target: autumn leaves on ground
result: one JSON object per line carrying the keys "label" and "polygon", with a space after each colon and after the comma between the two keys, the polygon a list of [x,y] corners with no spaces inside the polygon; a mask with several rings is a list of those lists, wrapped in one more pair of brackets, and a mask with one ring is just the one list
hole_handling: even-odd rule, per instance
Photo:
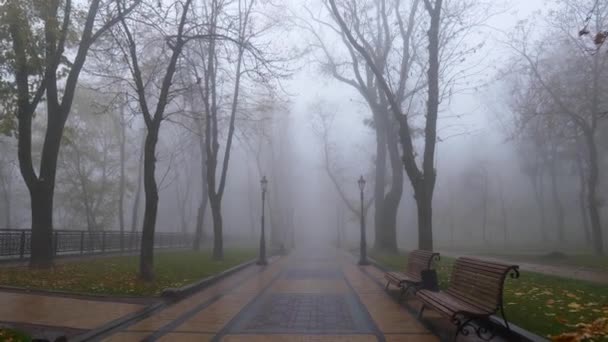
{"label": "autumn leaves on ground", "polygon": [[[506,316],[513,323],[529,331],[556,341],[581,341],[586,340],[599,341],[608,340],[608,286],[594,283],[528,272],[522,272],[519,279],[508,279],[505,284],[504,297]],[[454,259],[443,256],[436,266],[441,289],[447,287]],[[406,256],[404,252],[398,256],[392,256],[381,254],[373,254],[374,258],[383,265],[392,269],[402,269],[406,263]]]}
{"label": "autumn leaves on ground", "polygon": [[184,286],[211,275],[218,273],[254,258],[257,251],[250,249],[227,249],[223,260],[219,261],[211,260],[211,251],[194,252],[190,251],[170,252],[159,253],[155,258],[155,269],[156,277],[154,282],[142,282],[138,276],[138,256],[126,256],[106,257],[89,260],[82,260],[58,264],[53,270],[32,270],[23,267],[3,268],[0,274],[0,285],[28,288],[79,293],[125,296],[158,296],[163,289],[167,288]]}

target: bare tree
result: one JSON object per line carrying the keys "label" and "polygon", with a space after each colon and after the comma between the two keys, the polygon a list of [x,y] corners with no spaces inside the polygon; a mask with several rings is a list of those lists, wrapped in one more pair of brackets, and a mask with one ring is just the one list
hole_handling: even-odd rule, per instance
{"label": "bare tree", "polygon": [[[123,17],[121,21],[121,38],[118,42],[123,48],[125,58],[128,62],[140,109],[142,113],[147,130],[147,134],[144,148],[144,172],[145,206],[142,234],[140,261],[140,277],[148,282],[154,278],[153,258],[154,252],[154,238],[158,205],[158,186],[155,178],[156,160],[156,150],[161,124],[165,116],[165,110],[171,98],[171,85],[183,47],[187,41],[184,36],[191,0],[173,2],[170,7],[181,8],[181,12],[174,27],[176,32],[170,36],[160,30],[162,26],[173,25],[166,22],[160,22],[160,28],[154,19],[164,21],[164,17],[155,17],[153,7],[146,6],[143,10],[152,11],[152,14],[137,13],[148,18],[149,22]],[[165,41],[167,46],[161,49],[168,49],[168,60],[162,75],[151,75],[149,79],[144,79],[139,58],[143,55],[141,47],[146,45],[140,43],[140,48],[132,31],[137,22],[150,29],[155,28]],[[158,93],[151,96],[147,84],[156,79],[161,80]],[[155,110],[150,110],[152,96],[156,103]],[[141,34],[141,29],[137,33]]]}
{"label": "bare tree", "polygon": [[[319,139],[322,145],[322,158],[324,171],[328,177],[343,204],[355,217],[359,217],[361,213],[357,201],[349,197],[343,186],[344,182],[341,168],[336,165],[338,163],[333,152],[334,147],[331,141],[331,135],[333,123],[335,116],[332,106],[322,101],[311,105],[310,110],[314,114],[312,126],[313,131]],[[375,195],[368,196],[367,202],[364,205],[364,216],[367,217],[367,213],[375,201]],[[354,183],[352,180],[345,183]]]}
{"label": "bare tree", "polygon": [[[368,68],[372,71],[380,90],[386,98],[395,119],[399,124],[399,136],[403,153],[403,161],[406,172],[413,187],[418,210],[419,249],[433,250],[432,217],[432,200],[436,177],[434,162],[437,128],[437,121],[440,97],[439,78],[440,66],[439,62],[440,50],[440,35],[442,0],[424,0],[425,7],[430,17],[428,34],[429,44],[427,82],[428,86],[427,108],[425,126],[425,143],[421,169],[417,164],[413,141],[413,133],[408,119],[410,115],[404,113],[399,94],[391,85],[390,80],[384,72],[384,65],[379,65],[371,54],[357,37],[356,26],[347,24],[335,0],[328,0],[333,14],[341,30],[354,50],[362,56]],[[353,18],[357,17],[356,6],[351,2],[351,6],[345,5],[345,9],[348,17]],[[385,9],[381,19],[385,27],[390,26]],[[383,8],[386,6],[385,1],[381,1]]]}
{"label": "bare tree", "polygon": [[[551,131],[563,130],[564,124],[574,125],[584,141],[586,172],[587,207],[592,236],[594,252],[599,255],[604,254],[604,245],[600,214],[600,201],[597,194],[599,189],[599,164],[597,137],[600,122],[605,115],[603,109],[607,104],[602,95],[605,91],[605,86],[600,80],[606,76],[608,59],[604,53],[599,53],[602,45],[590,45],[576,34],[571,34],[570,28],[578,25],[579,18],[592,13],[596,20],[591,21],[592,31],[602,32],[608,18],[608,5],[593,1],[565,1],[560,8],[552,13],[548,21],[552,28],[546,33],[551,40],[539,40],[532,44],[529,38],[532,34],[529,27],[522,25],[508,44],[514,50],[518,57],[515,65],[524,77],[524,89],[541,93],[545,101],[533,117],[547,121],[546,117],[563,122]],[[554,37],[564,37],[557,42]]]}

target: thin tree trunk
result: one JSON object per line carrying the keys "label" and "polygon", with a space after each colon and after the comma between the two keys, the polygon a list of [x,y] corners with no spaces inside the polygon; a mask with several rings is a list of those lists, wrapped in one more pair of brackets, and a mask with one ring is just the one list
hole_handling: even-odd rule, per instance
{"label": "thin tree trunk", "polygon": [[587,205],[586,179],[583,161],[581,155],[578,153],[576,153],[576,163],[579,180],[579,188],[578,201],[582,224],[585,236],[585,240],[587,245],[591,246],[592,242],[589,220]]}
{"label": "thin tree trunk", "polygon": [[6,228],[12,228],[11,215],[11,185],[12,179],[8,178],[12,176],[10,173],[4,181],[3,187],[3,191],[5,207],[5,222]]}
{"label": "thin tree trunk", "polygon": [[485,168],[483,171],[482,169],[483,175],[483,180],[482,211],[482,227],[483,241],[486,245],[488,243],[487,234],[488,209],[488,179]]}
{"label": "thin tree trunk", "polygon": [[597,189],[599,185],[599,168],[598,163],[597,150],[594,138],[592,134],[586,134],[585,139],[586,137],[589,156],[589,171],[587,187],[588,195],[587,202],[588,200],[589,216],[591,225],[591,229],[593,237],[593,249],[596,255],[603,255],[604,251],[604,246],[603,235],[599,210],[599,205],[597,197]]}
{"label": "thin tree trunk", "polygon": [[224,255],[223,246],[223,220],[221,212],[221,200],[218,198],[211,198],[210,201],[211,210],[214,223],[213,230],[214,234],[213,255],[213,259],[218,260],[222,260]]}
{"label": "thin tree trunk", "polygon": [[124,121],[125,109],[126,103],[121,105],[120,120],[120,169],[119,192],[118,205],[119,225],[121,237],[120,240],[120,247],[121,251],[124,250],[124,233],[125,229],[124,210],[124,201],[126,184],[125,175],[125,170],[126,154],[125,150],[126,146],[126,125]]}
{"label": "thin tree trunk", "polygon": [[144,168],[145,209],[144,214],[144,221],[142,229],[142,235],[140,261],[140,275],[143,280],[150,281],[154,279],[153,256],[154,258],[154,238],[158,206],[158,190],[155,175],[156,157],[155,159],[156,145],[158,140],[159,124],[154,122],[149,127],[145,145]]}
{"label": "thin tree trunk", "polygon": [[386,220],[388,219],[385,215],[384,209],[385,205],[386,168],[386,158],[387,154],[386,137],[386,131],[378,110],[373,110],[374,116],[376,136],[376,150],[375,171],[374,194],[375,199],[374,224],[375,237],[374,242],[374,249],[379,251],[383,250],[385,246],[383,245],[385,241],[384,235],[384,231],[387,224]]}
{"label": "thin tree trunk", "polygon": [[501,216],[503,236],[503,241],[505,248],[508,243],[508,220],[506,207],[506,203],[504,193],[504,189],[502,177],[499,177],[499,194],[501,205]]}
{"label": "thin tree trunk", "polygon": [[135,196],[132,209],[131,224],[131,232],[136,232],[137,230],[139,210],[140,204],[141,194],[141,190],[143,179],[144,160],[145,150],[145,143],[146,139],[144,135],[142,143],[138,165],[137,188],[136,186]]}
{"label": "thin tree trunk", "polygon": [[547,241],[546,226],[545,208],[544,201],[544,179],[542,166],[537,164],[536,172],[529,175],[533,186],[534,193],[534,197],[538,207],[539,211],[540,231],[542,240]]}
{"label": "thin tree trunk", "polygon": [[551,152],[550,176],[551,178],[551,186],[553,203],[556,217],[556,226],[558,235],[558,239],[559,243],[563,245],[565,241],[564,228],[564,210],[559,194],[558,184],[557,177],[557,167],[556,163],[557,153],[555,146],[555,144],[552,145]]}

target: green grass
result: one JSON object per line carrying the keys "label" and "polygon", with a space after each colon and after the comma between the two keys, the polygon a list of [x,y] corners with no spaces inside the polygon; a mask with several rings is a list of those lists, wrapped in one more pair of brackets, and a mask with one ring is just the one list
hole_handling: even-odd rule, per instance
{"label": "green grass", "polygon": [[31,338],[25,334],[21,332],[12,329],[0,328],[0,341],[9,342],[30,342]]}
{"label": "green grass", "polygon": [[155,269],[156,279],[152,282],[144,282],[138,279],[139,256],[123,256],[109,257],[64,263],[56,266],[50,270],[33,270],[23,267],[0,268],[0,285],[21,287],[32,289],[57,290],[71,292],[110,295],[137,296],[158,296],[163,289],[171,287],[180,287],[230,268],[253,258],[256,254],[255,250],[239,249],[227,249],[223,261],[213,261],[209,251],[196,252],[190,251],[164,252],[155,255]]}
{"label": "green grass", "polygon": [[[541,336],[549,337],[576,330],[575,325],[579,323],[591,323],[599,318],[608,317],[608,286],[599,285],[588,282],[528,272],[522,272],[519,279],[507,279],[504,292],[505,314],[510,321],[523,328]],[[372,257],[381,264],[388,268],[398,270],[403,268],[407,258],[405,254],[395,255],[386,255],[373,253]],[[441,288],[445,289],[448,285],[449,275],[455,259],[443,257],[436,267]]]}

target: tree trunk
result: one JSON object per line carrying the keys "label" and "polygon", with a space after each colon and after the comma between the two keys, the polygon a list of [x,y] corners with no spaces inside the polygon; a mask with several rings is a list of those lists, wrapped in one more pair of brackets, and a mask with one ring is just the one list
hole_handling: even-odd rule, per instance
{"label": "tree trunk", "polygon": [[212,214],[213,221],[214,225],[213,227],[214,233],[213,258],[215,260],[222,260],[224,255],[223,250],[223,221],[221,213],[221,198],[215,197],[210,199],[210,203]]}
{"label": "tree trunk", "polygon": [[[41,157],[40,177],[35,180],[26,182],[30,193],[31,201],[32,225],[30,267],[35,268],[48,268],[52,267],[54,258],[53,243],[53,204],[57,164],[63,129],[65,124],[65,120],[49,120],[47,123],[47,129]],[[49,117],[67,117],[54,105],[47,102]],[[23,148],[20,143],[19,148]],[[27,153],[27,151],[19,151]]]}
{"label": "tree trunk", "polygon": [[557,178],[557,168],[556,161],[557,155],[555,145],[555,143],[551,149],[551,165],[550,169],[551,185],[552,196],[553,202],[556,218],[556,226],[558,235],[558,239],[559,243],[563,245],[565,243],[564,226],[564,209],[561,200],[559,196],[559,192]]}
{"label": "tree trunk", "polygon": [[32,226],[30,268],[48,268],[52,267],[54,254],[53,247],[53,188],[46,181],[38,181],[34,188],[30,190],[31,202]]}
{"label": "tree trunk", "polygon": [[[5,208],[5,227],[8,229],[12,228],[11,215],[11,196],[12,188],[11,190],[12,178],[12,173],[9,173],[3,181],[3,186],[2,186]],[[0,175],[0,177],[4,177],[4,175]]]}
{"label": "tree trunk", "polygon": [[597,149],[594,137],[592,133],[586,133],[585,137],[587,141],[587,145],[589,156],[589,171],[587,187],[588,195],[587,199],[589,211],[589,215],[593,240],[593,250],[596,255],[603,255],[604,251],[604,243],[599,210],[599,201],[596,195],[599,184],[599,170],[597,153]]}
{"label": "tree trunk", "polygon": [[582,224],[584,231],[585,237],[585,241],[588,246],[591,246],[592,242],[589,220],[588,212],[587,207],[587,201],[586,180],[584,166],[582,158],[579,153],[576,153],[576,163],[579,180],[579,188],[578,201]]}
{"label": "tree trunk", "polygon": [[499,193],[501,205],[501,213],[503,236],[503,241],[505,248],[508,243],[508,219],[506,207],[506,203],[504,195],[504,190],[502,177],[499,177]]}
{"label": "tree trunk", "polygon": [[428,194],[426,187],[425,189],[426,183],[424,180],[419,180],[414,188],[415,198],[417,205],[418,227],[418,248],[424,250],[433,251],[432,219],[432,194]]}
{"label": "tree trunk", "polygon": [[374,222],[374,230],[375,234],[374,245],[373,249],[380,251],[384,251],[386,247],[391,246],[385,246],[386,240],[385,231],[390,224],[390,219],[387,215],[391,213],[385,212],[385,196],[386,176],[387,138],[386,136],[387,132],[385,128],[384,121],[379,110],[373,109],[376,138],[376,152],[375,171],[374,194],[375,201]]}
{"label": "tree trunk", "polygon": [[136,186],[135,196],[132,209],[131,224],[131,232],[137,232],[138,217],[140,204],[141,194],[141,188],[143,177],[143,172],[145,149],[145,140],[146,142],[145,135],[143,141],[141,148],[139,160],[138,164],[137,187]]}
{"label": "tree trunk", "polygon": [[154,239],[159,197],[157,185],[155,178],[155,171],[156,161],[155,156],[156,146],[158,139],[159,123],[153,122],[148,129],[145,145],[144,168],[145,211],[144,214],[144,221],[142,229],[142,236],[140,258],[140,277],[145,281],[152,281],[154,278]]}
{"label": "tree trunk", "polygon": [[546,222],[544,200],[544,182],[543,171],[542,167],[537,167],[536,172],[529,175],[533,186],[534,193],[534,197],[539,209],[540,231],[542,240],[545,241],[547,240],[546,227]]}
{"label": "tree trunk", "polygon": [[126,104],[123,104],[121,108],[120,116],[120,180],[118,204],[119,225],[121,237],[120,240],[120,247],[121,251],[124,250],[124,233],[125,229],[124,210],[124,201],[126,184],[125,177],[125,169],[126,155],[125,150],[126,146],[126,129],[124,119],[125,111],[124,109]]}
{"label": "tree trunk", "polygon": [[[397,216],[403,190],[403,175],[402,162],[399,154],[397,133],[393,129],[394,126],[390,124],[390,120],[388,111],[383,111],[380,118],[385,134],[386,148],[387,148],[391,172],[391,186],[389,191],[383,198],[380,214],[382,225],[380,230],[376,227],[376,234],[375,248],[384,252],[393,253],[398,253],[397,233]],[[384,106],[386,101],[382,100]]]}
{"label": "tree trunk", "polygon": [[488,207],[488,180],[487,175],[483,169],[484,174],[483,175],[483,182],[482,209],[482,229],[483,239],[484,245],[488,243],[487,235]]}

